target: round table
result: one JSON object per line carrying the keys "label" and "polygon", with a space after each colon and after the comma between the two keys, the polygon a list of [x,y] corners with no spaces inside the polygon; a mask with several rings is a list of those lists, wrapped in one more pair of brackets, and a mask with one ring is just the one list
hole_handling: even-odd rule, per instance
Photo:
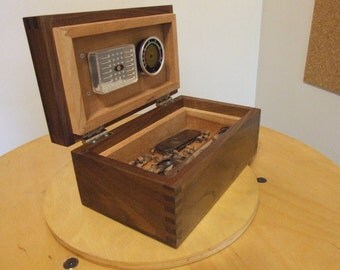
{"label": "round table", "polygon": [[[313,149],[292,138],[267,128],[261,128],[258,152],[250,167],[256,175],[267,178],[267,183],[259,183],[260,197],[256,216],[247,231],[233,244],[216,254],[201,261],[177,268],[177,270],[204,269],[339,269],[340,261],[340,170],[338,166]],[[69,148],[52,144],[48,136],[44,136],[26,144],[0,157],[0,248],[1,254],[0,269],[63,269],[63,263],[67,258],[77,256],[57,242],[53,237],[46,224],[43,209],[44,196],[51,181],[71,160],[70,151],[79,144]],[[79,257],[79,264],[76,269],[109,269],[104,266],[95,264]]]}

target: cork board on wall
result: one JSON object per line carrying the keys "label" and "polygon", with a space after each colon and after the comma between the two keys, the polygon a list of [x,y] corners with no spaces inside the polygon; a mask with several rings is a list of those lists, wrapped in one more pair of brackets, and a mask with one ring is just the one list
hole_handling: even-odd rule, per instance
{"label": "cork board on wall", "polygon": [[315,4],[310,38],[304,78],[305,82],[335,93],[340,94],[340,1],[328,0],[316,0]]}

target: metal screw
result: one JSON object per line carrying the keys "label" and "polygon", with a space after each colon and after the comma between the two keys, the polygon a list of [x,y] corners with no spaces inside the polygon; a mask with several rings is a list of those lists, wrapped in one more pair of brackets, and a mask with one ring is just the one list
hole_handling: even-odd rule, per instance
{"label": "metal screw", "polygon": [[80,53],[80,58],[83,59],[85,58],[85,54],[84,53]]}
{"label": "metal screw", "polygon": [[267,179],[263,177],[258,177],[257,180],[258,183],[266,183],[267,181]]}
{"label": "metal screw", "polygon": [[67,259],[63,264],[64,269],[70,270],[74,268],[78,265],[79,261],[77,258],[71,257]]}
{"label": "metal screw", "polygon": [[87,96],[90,96],[91,94],[91,92],[89,91],[87,91]]}

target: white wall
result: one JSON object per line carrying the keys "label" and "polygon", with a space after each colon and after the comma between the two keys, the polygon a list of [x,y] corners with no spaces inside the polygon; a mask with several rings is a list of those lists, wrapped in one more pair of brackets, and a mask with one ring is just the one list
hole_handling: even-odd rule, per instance
{"label": "white wall", "polygon": [[256,78],[259,43],[262,0],[254,0],[204,1],[200,0],[180,1],[161,1],[151,0],[139,1],[135,0],[123,1],[102,0],[92,1],[75,0],[71,1],[67,0],[54,1],[50,0],[0,0],[0,20],[1,30],[0,55],[1,59],[0,72],[1,92],[0,107],[0,123],[1,127],[0,144],[0,155],[30,140],[47,133],[47,129],[26,37],[22,21],[22,17],[39,15],[131,7],[172,4],[177,15],[181,81],[180,93],[195,96],[249,105],[255,105]]}
{"label": "white wall", "polygon": [[308,0],[295,1],[291,0],[263,0],[263,7],[261,37],[257,83],[256,105],[262,109],[262,124],[273,128],[296,138],[315,148],[340,165],[340,96],[307,84],[303,82],[303,78],[306,59],[314,5],[314,1]]}

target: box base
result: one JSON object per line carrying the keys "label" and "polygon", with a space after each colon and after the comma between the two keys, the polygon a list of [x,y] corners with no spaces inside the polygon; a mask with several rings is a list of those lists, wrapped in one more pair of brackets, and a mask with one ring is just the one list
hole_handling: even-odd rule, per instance
{"label": "box base", "polygon": [[[87,207],[172,247],[178,248],[186,238],[229,187],[235,179],[254,157],[257,149],[260,114],[259,109],[192,97],[180,96],[166,105],[157,107],[118,127],[108,132],[106,137],[87,143],[72,151],[72,159],[77,180],[77,184],[82,204]],[[161,157],[159,163],[155,162],[156,167],[140,168],[136,162],[139,158],[151,160],[145,155],[154,151],[155,145],[187,129],[193,129],[203,133],[209,131],[211,138],[207,138],[203,145],[199,146],[189,145],[182,151]],[[155,169],[159,169],[158,164],[165,161],[173,164],[167,172],[155,173]],[[191,156],[186,157],[185,150],[191,151]]]}
{"label": "box base", "polygon": [[45,196],[44,205],[45,218],[52,233],[59,242],[67,248],[79,255],[96,263],[116,267],[120,269],[161,269],[170,268],[192,263],[196,261],[201,260],[218,252],[231,244],[241,236],[244,231],[248,228],[256,213],[259,197],[259,192],[256,177],[248,165],[205,217],[178,249],[174,249],[142,234],[100,214],[82,205],[80,199],[72,164],[68,163],[52,180]]}

